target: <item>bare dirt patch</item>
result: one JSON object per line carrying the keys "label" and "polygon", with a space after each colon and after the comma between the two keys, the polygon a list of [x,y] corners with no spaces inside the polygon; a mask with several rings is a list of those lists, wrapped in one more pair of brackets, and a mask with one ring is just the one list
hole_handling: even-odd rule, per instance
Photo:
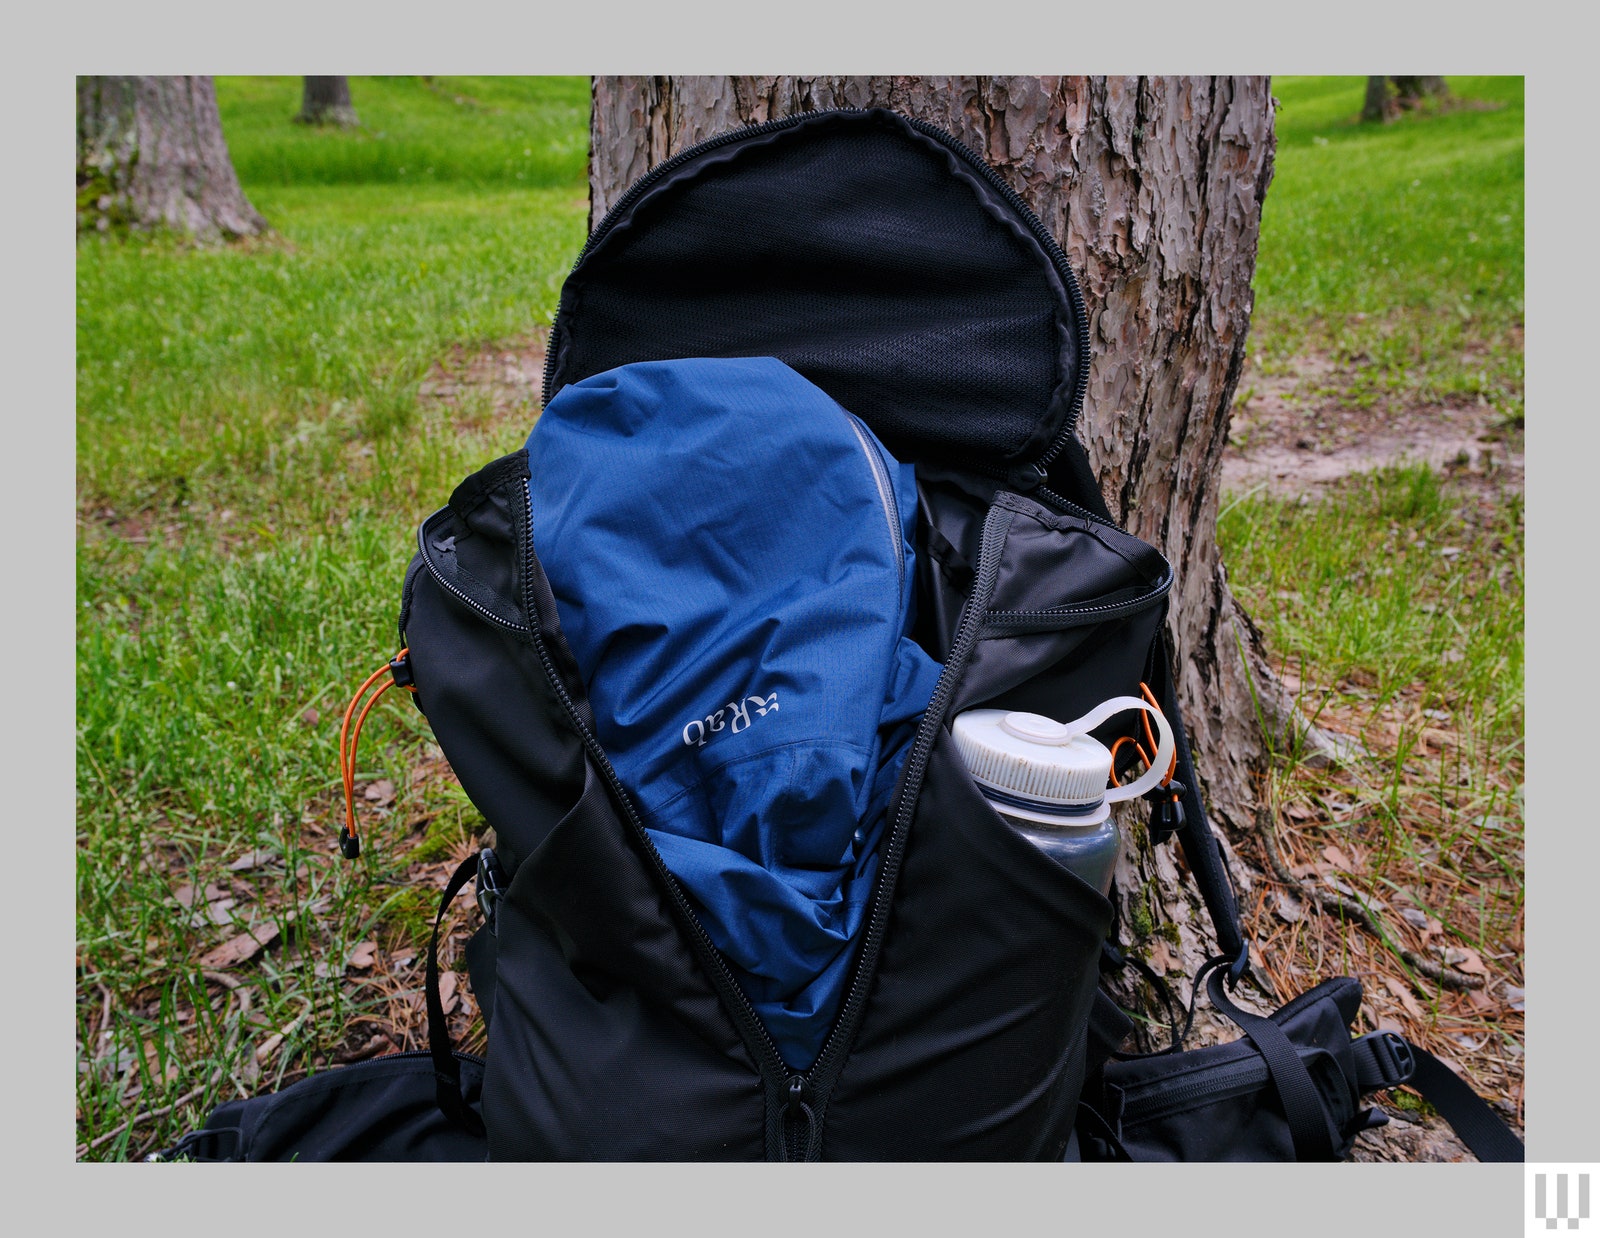
{"label": "bare dirt patch", "polygon": [[530,424],[540,409],[548,332],[541,327],[527,336],[476,349],[458,346],[431,370],[418,389],[421,401],[448,408],[455,417],[466,420],[498,420],[520,419]]}
{"label": "bare dirt patch", "polygon": [[1522,488],[1524,469],[1522,431],[1506,425],[1495,409],[1475,403],[1377,404],[1364,408],[1340,399],[1339,371],[1325,354],[1296,358],[1282,373],[1253,370],[1241,381],[1241,398],[1234,408],[1223,463],[1223,490],[1235,493],[1261,488],[1281,496],[1314,495],[1322,488],[1352,474],[1395,464],[1425,463],[1461,482],[1483,489]]}

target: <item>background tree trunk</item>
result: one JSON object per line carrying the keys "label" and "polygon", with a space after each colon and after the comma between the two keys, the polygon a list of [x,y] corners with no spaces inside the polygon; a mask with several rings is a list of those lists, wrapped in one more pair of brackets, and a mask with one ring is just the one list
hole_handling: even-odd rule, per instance
{"label": "background tree trunk", "polygon": [[77,141],[78,229],[106,230],[117,223],[139,228],[168,227],[204,239],[249,236],[269,230],[267,223],[246,199],[233,169],[221,128],[213,81],[211,77],[78,77]]}
{"label": "background tree trunk", "polygon": [[333,125],[350,128],[358,127],[360,123],[352,104],[348,76],[305,76],[301,110],[295,118],[295,122],[318,125]]}
{"label": "background tree trunk", "polygon": [[[1177,573],[1169,624],[1177,659],[1178,689],[1205,789],[1241,890],[1251,880],[1226,840],[1251,826],[1267,750],[1252,702],[1252,668],[1262,686],[1273,690],[1259,633],[1231,596],[1215,538],[1222,452],[1246,343],[1262,203],[1273,170],[1273,109],[1266,78],[800,77],[597,77],[592,84],[590,228],[634,180],[663,159],[715,133],[797,112],[839,107],[885,106],[947,128],[994,165],[1061,241],[1086,295],[1093,357],[1080,433],[1112,514],[1130,531],[1162,548]],[[1161,966],[1188,973],[1214,949],[1212,930],[1192,881],[1179,873],[1173,847],[1131,846],[1117,875],[1125,933]]]}
{"label": "background tree trunk", "polygon": [[1362,121],[1385,121],[1393,119],[1403,111],[1420,107],[1429,99],[1435,99],[1442,107],[1454,99],[1443,76],[1368,76],[1364,105],[1361,115]]}
{"label": "background tree trunk", "polygon": [[1381,122],[1387,119],[1389,114],[1389,96],[1388,77],[1380,76],[1367,76],[1366,92],[1361,117],[1362,122]]}

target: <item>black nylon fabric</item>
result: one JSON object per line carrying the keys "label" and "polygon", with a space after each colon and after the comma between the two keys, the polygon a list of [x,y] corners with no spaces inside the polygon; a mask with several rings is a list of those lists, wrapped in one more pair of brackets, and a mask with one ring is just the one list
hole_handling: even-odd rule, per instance
{"label": "black nylon fabric", "polygon": [[1098,975],[1094,962],[1111,920],[1111,905],[1093,889],[1009,829],[978,792],[943,728],[931,754],[871,995],[850,1054],[824,1109],[821,1154],[825,1160],[1061,1160],[1070,1137],[1085,1062],[1083,1044]]}
{"label": "black nylon fabric", "polygon": [[[1296,1161],[1294,1135],[1262,1055],[1246,1038],[1185,1052],[1107,1063],[1097,1084],[1086,1093],[1086,1102],[1107,1122],[1130,1159],[1137,1161],[1200,1161],[1213,1162]],[[1291,1043],[1307,1071],[1330,1135],[1332,1158],[1345,1157],[1366,1116],[1360,1105],[1360,1073],[1349,1030],[1361,1004],[1361,986],[1356,979],[1341,976],[1311,989],[1269,1016]],[[1080,1129],[1084,1159],[1121,1159],[1086,1127]]]}
{"label": "black nylon fabric", "polygon": [[765,1100],[758,1071],[631,846],[599,782],[592,777],[581,801],[519,869],[497,910],[495,1016],[489,1037],[485,1114],[492,1160],[752,1160],[765,1156]]}
{"label": "black nylon fabric", "polygon": [[[321,1072],[274,1093],[226,1102],[213,1110],[203,1128],[191,1134],[162,1159],[180,1156],[196,1161],[307,1162],[473,1162],[487,1159],[487,1140],[452,1123],[437,1106],[434,1064],[427,1051],[386,1056]],[[481,1102],[483,1060],[458,1053],[465,1104],[475,1112]]]}
{"label": "black nylon fabric", "polygon": [[[958,625],[969,631],[941,707],[924,727],[925,778],[910,794],[895,884],[879,894],[874,945],[815,1073],[796,1092],[691,921],[604,775],[604,757],[578,729],[593,726],[518,504],[523,475],[504,460],[469,480],[422,532],[423,570],[411,578],[404,622],[422,705],[462,783],[492,825],[511,880],[497,910],[485,1117],[494,1159],[738,1159],[818,1154],[824,1159],[1060,1159],[1071,1150],[1101,943],[1112,919],[1106,899],[1013,833],[979,794],[947,735],[949,708],[1020,693],[1043,676],[1050,696],[1136,694],[1171,570],[1141,542],[980,482],[973,470],[1040,458],[1067,428],[1081,351],[1061,274],[1020,213],[955,152],[888,113],[824,115],[705,152],[662,176],[614,217],[568,279],[552,339],[548,390],[629,361],[686,356],[774,355],[788,362],[869,423],[902,458],[954,460],[942,498],[924,494],[919,544],[938,545],[922,640],[943,661]],[[960,617],[978,576],[985,582],[969,623]],[[1101,623],[1073,607],[1104,606]]]}
{"label": "black nylon fabric", "polygon": [[567,279],[549,343],[553,363],[545,398],[566,384],[630,362],[690,357],[773,356],[784,361],[868,423],[898,458],[1003,465],[1040,458],[1065,426],[1085,346],[1077,337],[1069,293],[1039,241],[986,179],[942,144],[890,111],[816,113],[794,125],[704,152],[667,174],[618,215]]}

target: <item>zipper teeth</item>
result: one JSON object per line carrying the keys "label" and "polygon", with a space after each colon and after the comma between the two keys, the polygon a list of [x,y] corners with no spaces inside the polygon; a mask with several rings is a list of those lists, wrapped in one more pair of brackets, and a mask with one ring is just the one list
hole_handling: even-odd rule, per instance
{"label": "zipper teeth", "polygon": [[1003,610],[986,612],[986,621],[1004,625],[1013,619],[1019,620],[1065,618],[1080,615],[1103,614],[1107,616],[1141,609],[1168,593],[1172,584],[1171,574],[1150,592],[1138,598],[1122,602],[1096,605],[1048,608],[1032,610]]}
{"label": "zipper teeth", "polygon": [[[1059,434],[1036,464],[1045,470],[1073,436],[1086,393],[1089,363],[1089,334],[1087,313],[1078,281],[1061,247],[1035,213],[989,163],[948,132],[931,123],[895,113],[912,128],[949,149],[981,175],[1031,231],[1060,276],[1067,291],[1079,355],[1067,419]],[[794,127],[814,117],[828,115],[864,115],[865,109],[846,108],[796,114],[725,133],[690,147],[646,172],[626,190],[588,237],[572,267],[573,273],[613,227],[617,219],[635,204],[648,188],[692,158],[729,144]],[[548,403],[558,353],[553,322],[548,344],[540,403]],[[561,318],[559,304],[555,321]]]}
{"label": "zipper teeth", "polygon": [[898,505],[887,465],[866,435],[865,425],[857,416],[847,413],[851,427],[865,456],[874,479],[889,527],[890,540],[897,566],[897,595],[903,593],[905,571],[903,538],[900,526]]}
{"label": "zipper teeth", "polygon": [[[789,1074],[771,1037],[696,915],[645,829],[628,792],[621,782],[598,740],[581,719],[575,705],[558,676],[552,660],[539,632],[531,625],[527,629],[546,676],[589,754],[600,768],[602,775],[622,806],[630,826],[660,873],[664,877],[674,903],[686,919],[709,960],[726,983],[725,1002],[732,996],[742,1016],[771,1059],[764,1065],[785,1078]],[[523,482],[527,534],[524,538],[524,590],[528,588],[535,567],[531,532],[532,500],[529,482]],[[530,615],[534,609],[524,601]]]}
{"label": "zipper teeth", "polygon": [[496,614],[467,594],[457,586],[446,580],[433,563],[431,558],[426,552],[424,541],[424,531],[434,517],[429,517],[418,530],[418,541],[423,560],[429,574],[439,586],[497,625],[517,633],[531,633],[530,628],[512,622]]}
{"label": "zipper teeth", "polygon": [[[718,995],[765,1049],[766,1060],[758,1064],[763,1076],[790,1077],[790,1073],[770,1035],[699,920],[642,824],[632,801],[596,737],[583,722],[560,679],[540,634],[532,625],[515,625],[492,613],[442,577],[424,551],[423,560],[431,577],[445,590],[494,623],[529,638],[549,682],[585,748],[621,804],[629,824],[660,874],[664,877],[673,902],[704,949],[701,960],[709,962],[725,983],[726,989]],[[525,481],[523,487],[529,534],[524,540],[524,582],[532,579],[531,494]],[[418,530],[419,546],[422,542],[422,527]]]}
{"label": "zipper teeth", "polygon": [[1150,1083],[1143,1092],[1127,1096],[1123,1111],[1123,1121],[1146,1120],[1182,1111],[1183,1107],[1198,1096],[1220,1101],[1242,1094],[1267,1081],[1270,1073],[1264,1063],[1258,1059],[1246,1058],[1210,1074],[1209,1079],[1176,1085],[1165,1090],[1159,1082]]}
{"label": "zipper teeth", "polygon": [[1123,527],[1107,517],[1096,513],[1075,503],[1047,487],[1042,486],[1031,493],[1044,498],[1054,505],[1069,513],[1112,528],[1120,532],[1128,532]]}
{"label": "zipper teeth", "polygon": [[972,597],[963,612],[948,660],[925,711],[908,761],[905,780],[901,788],[895,824],[890,836],[874,888],[866,936],[847,997],[818,1058],[805,1077],[811,1082],[825,1075],[839,1053],[843,1029],[851,1025],[875,966],[882,940],[886,907],[896,880],[913,809],[919,795],[935,733],[981,621],[982,610],[972,600],[993,590],[993,576],[998,572],[998,549],[1005,536],[998,523],[1001,508],[991,508],[983,533],[979,559],[979,577]]}

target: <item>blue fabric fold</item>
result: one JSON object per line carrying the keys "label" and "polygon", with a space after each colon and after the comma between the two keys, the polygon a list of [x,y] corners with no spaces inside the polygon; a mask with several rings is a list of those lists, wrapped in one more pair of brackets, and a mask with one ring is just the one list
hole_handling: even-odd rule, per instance
{"label": "blue fabric fold", "polygon": [[942,668],[911,640],[916,493],[912,467],[897,463],[861,422],[794,370],[771,357],[638,362],[568,385],[549,402],[528,440],[533,543],[553,590],[564,637],[584,677],[599,739],[642,812],[648,833],[792,1070],[811,1066],[838,1011],[879,863],[885,815],[918,719]]}

